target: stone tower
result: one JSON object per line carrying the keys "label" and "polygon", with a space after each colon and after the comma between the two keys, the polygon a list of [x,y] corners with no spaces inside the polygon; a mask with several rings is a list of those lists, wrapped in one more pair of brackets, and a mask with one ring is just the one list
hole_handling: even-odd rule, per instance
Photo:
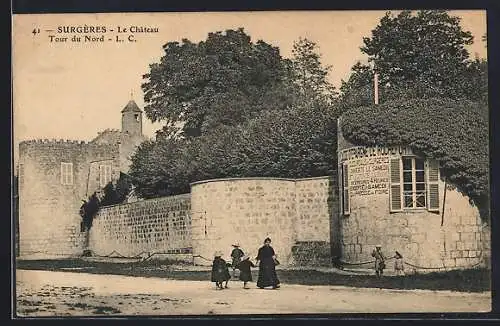
{"label": "stone tower", "polygon": [[138,146],[146,139],[142,133],[142,111],[132,98],[123,109],[121,112],[122,116],[122,128],[120,132],[120,171],[124,173],[128,173],[131,165],[131,157],[135,152]]}
{"label": "stone tower", "polygon": [[142,110],[138,106],[132,98],[124,108],[121,112],[122,114],[122,133],[128,134],[134,136],[142,136]]}

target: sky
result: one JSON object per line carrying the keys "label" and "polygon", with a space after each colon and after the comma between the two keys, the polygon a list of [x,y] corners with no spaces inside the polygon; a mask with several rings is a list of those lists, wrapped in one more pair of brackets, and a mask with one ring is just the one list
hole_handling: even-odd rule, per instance
{"label": "sky", "polygon": [[[149,65],[159,61],[163,53],[162,45],[170,41],[181,41],[184,37],[194,42],[205,40],[209,32],[221,31],[243,27],[254,43],[260,39],[279,48],[283,57],[290,57],[293,42],[304,36],[318,44],[324,65],[333,67],[328,79],[338,88],[342,79],[348,79],[351,67],[358,61],[366,62],[366,58],[359,49],[362,44],[362,37],[368,37],[386,11],[340,11],[286,12],[163,13],[59,14],[13,15],[13,61],[14,159],[17,160],[18,143],[23,140],[44,138],[55,139],[91,140],[102,130],[107,128],[120,129],[121,110],[132,97],[142,109],[144,105],[141,85],[144,81],[142,75],[148,72]],[[103,26],[114,31],[105,33],[113,41],[99,42],[70,42],[72,33],[66,42],[50,42],[48,29],[56,30],[60,26]],[[461,24],[464,29],[472,32],[475,42],[468,49],[472,56],[486,57],[486,48],[480,37],[486,33],[486,12],[481,10],[450,11],[451,14],[462,18]],[[118,27],[128,29],[132,26],[158,28],[158,33],[135,33],[135,42],[126,41],[129,32],[117,34]],[[154,124],[143,118],[143,133],[148,137],[152,137],[162,124]],[[115,42],[116,37],[125,38],[124,42]]]}

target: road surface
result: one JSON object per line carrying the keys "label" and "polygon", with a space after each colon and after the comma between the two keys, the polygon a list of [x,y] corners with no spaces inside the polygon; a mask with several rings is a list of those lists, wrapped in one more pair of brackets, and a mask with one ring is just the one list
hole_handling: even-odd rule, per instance
{"label": "road surface", "polygon": [[277,290],[255,288],[255,283],[251,283],[251,289],[244,290],[241,282],[229,282],[229,289],[217,290],[211,282],[170,280],[166,279],[64,272],[18,270],[16,274],[17,315],[21,317],[54,316],[123,315],[254,314],[274,314],[341,313],[383,313],[444,312],[486,312],[491,310],[491,293],[465,293],[446,291],[412,290],[397,290],[332,286],[283,285]]}

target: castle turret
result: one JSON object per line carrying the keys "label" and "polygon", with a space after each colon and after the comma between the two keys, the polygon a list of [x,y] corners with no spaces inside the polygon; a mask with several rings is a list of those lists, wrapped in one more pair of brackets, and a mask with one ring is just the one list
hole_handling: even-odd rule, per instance
{"label": "castle turret", "polygon": [[122,133],[134,135],[142,136],[142,110],[138,106],[134,100],[130,100],[121,112],[122,114]]}
{"label": "castle turret", "polygon": [[131,162],[131,157],[137,148],[145,139],[142,133],[142,111],[133,99],[131,99],[121,112],[122,114],[122,129],[120,135],[120,170],[125,173],[128,173]]}

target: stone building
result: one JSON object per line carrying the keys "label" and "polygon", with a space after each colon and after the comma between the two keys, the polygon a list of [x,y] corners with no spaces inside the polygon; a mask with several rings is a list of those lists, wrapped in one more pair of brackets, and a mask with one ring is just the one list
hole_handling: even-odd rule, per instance
{"label": "stone building", "polygon": [[490,228],[481,218],[478,208],[471,204],[468,197],[460,193],[453,185],[445,184],[440,175],[440,166],[438,161],[417,155],[408,147],[371,147],[357,146],[344,139],[339,122],[338,131],[338,149],[340,236],[342,257],[344,261],[354,264],[372,260],[371,253],[377,244],[381,245],[386,256],[391,258],[398,250],[413,269],[428,271],[466,268],[482,264],[489,264],[490,250]]}
{"label": "stone building", "polygon": [[82,250],[83,230],[78,212],[83,200],[87,199],[92,193],[101,191],[106,184],[118,180],[120,172],[127,173],[130,165],[130,157],[138,145],[145,140],[142,131],[142,112],[134,101],[130,100],[121,112],[122,130],[105,130],[90,142],[61,140],[34,140],[21,142],[19,146],[19,214],[20,256],[27,256],[39,254],[43,256],[59,256],[80,254]]}

